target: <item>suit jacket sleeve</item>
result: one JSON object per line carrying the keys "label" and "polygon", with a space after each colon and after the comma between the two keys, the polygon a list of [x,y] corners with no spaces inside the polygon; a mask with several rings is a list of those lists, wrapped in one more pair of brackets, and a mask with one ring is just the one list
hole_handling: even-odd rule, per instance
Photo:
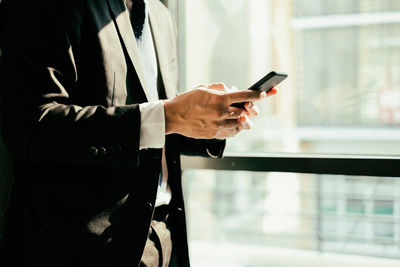
{"label": "suit jacket sleeve", "polygon": [[195,139],[181,136],[181,153],[185,155],[194,156],[213,157],[218,158],[222,158],[226,143],[226,140],[222,140],[210,139],[212,140],[204,139]]}
{"label": "suit jacket sleeve", "polygon": [[137,163],[140,133],[140,113],[138,105],[115,106],[97,105],[78,105],[71,99],[72,91],[76,94],[79,71],[75,65],[74,45],[79,42],[82,19],[79,1],[52,1],[48,0],[30,1],[23,0],[13,4],[19,6],[7,10],[8,22],[5,28],[3,50],[3,70],[4,78],[1,86],[2,96],[2,136],[10,151],[17,160],[25,162],[69,162],[120,165],[131,165]]}

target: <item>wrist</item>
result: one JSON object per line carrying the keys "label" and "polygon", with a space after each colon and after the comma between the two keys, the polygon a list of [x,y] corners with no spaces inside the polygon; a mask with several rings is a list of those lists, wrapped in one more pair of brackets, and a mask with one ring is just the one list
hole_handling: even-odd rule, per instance
{"label": "wrist", "polygon": [[171,134],[178,133],[177,130],[178,128],[175,126],[177,125],[176,120],[176,112],[174,108],[174,105],[173,100],[163,100],[164,107],[165,121],[165,133],[166,135]]}

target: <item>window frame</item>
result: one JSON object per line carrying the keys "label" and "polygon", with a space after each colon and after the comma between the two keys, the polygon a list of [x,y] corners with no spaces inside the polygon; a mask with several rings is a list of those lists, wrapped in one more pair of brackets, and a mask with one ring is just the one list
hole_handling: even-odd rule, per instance
{"label": "window frame", "polygon": [[189,169],[206,169],[219,170],[242,171],[271,172],[287,172],[298,173],[321,174],[346,175],[363,176],[393,177],[400,178],[400,156],[385,156],[363,155],[324,154],[279,153],[264,153],[260,154],[246,153],[226,153],[222,159],[214,159],[195,157],[181,156],[182,170]]}

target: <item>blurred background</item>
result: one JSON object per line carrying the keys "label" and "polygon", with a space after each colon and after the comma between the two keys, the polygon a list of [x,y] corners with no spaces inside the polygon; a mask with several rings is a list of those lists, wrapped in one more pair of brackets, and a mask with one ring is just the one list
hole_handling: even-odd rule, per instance
{"label": "blurred background", "polygon": [[[309,153],[314,154],[379,156],[400,155],[400,0],[194,0],[188,1],[168,0],[168,4],[176,20],[181,60],[181,91],[188,90],[202,83],[222,82],[245,89],[272,70],[287,72],[290,76],[278,88],[278,95],[259,102],[261,113],[255,120],[254,128],[227,142],[227,151],[243,155],[254,153]],[[400,266],[400,179],[385,177],[288,173],[264,173],[235,171],[185,170],[184,180],[188,217],[192,266]]]}
{"label": "blurred background", "polygon": [[256,120],[254,129],[229,142],[229,151],[242,152],[295,152],[383,154],[399,154],[400,147],[400,92],[400,2],[396,0],[196,0],[184,2],[178,22],[180,24],[182,89],[188,90],[202,83],[221,82],[245,89],[258,80],[271,70],[284,71],[290,75],[279,87],[279,95],[259,103],[262,113]]}

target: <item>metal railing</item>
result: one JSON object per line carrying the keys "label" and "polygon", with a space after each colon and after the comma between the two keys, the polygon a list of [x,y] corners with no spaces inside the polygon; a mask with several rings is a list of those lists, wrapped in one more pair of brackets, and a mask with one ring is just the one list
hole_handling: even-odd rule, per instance
{"label": "metal railing", "polygon": [[182,165],[183,169],[193,169],[234,170],[265,172],[289,172],[319,174],[337,174],[348,175],[371,176],[394,177],[400,177],[400,156],[351,155],[317,154],[278,153],[276,154],[260,154],[228,153],[221,159],[214,159],[182,156]]}

